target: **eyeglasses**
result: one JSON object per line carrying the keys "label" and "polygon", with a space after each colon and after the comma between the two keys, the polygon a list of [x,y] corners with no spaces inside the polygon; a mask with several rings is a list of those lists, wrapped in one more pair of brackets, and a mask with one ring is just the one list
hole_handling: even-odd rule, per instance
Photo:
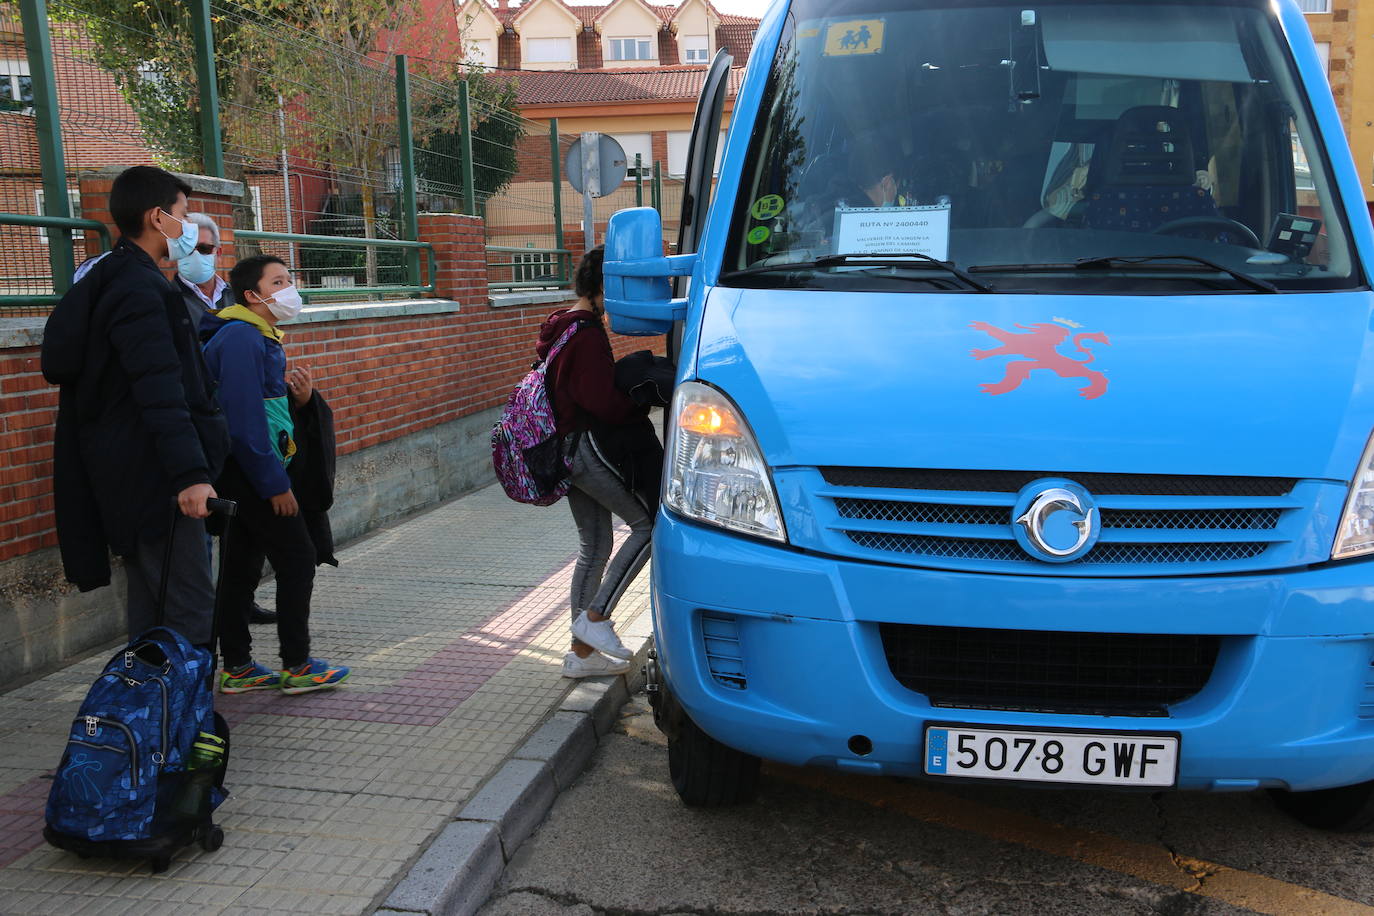
{"label": "eyeglasses", "polygon": [[202,243],[195,246],[195,251],[204,255],[213,255],[216,251],[218,246],[213,244]]}

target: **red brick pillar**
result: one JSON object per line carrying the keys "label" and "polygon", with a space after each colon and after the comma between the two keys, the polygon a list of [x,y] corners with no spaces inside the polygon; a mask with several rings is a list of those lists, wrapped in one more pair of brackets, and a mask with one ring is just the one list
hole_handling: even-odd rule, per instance
{"label": "red brick pillar", "polygon": [[576,228],[564,228],[564,246],[570,253],[571,267],[574,271],[586,251],[585,238],[585,233],[579,221]]}
{"label": "red brick pillar", "polygon": [[[239,182],[205,176],[175,173],[193,189],[188,202],[189,211],[206,213],[219,224],[221,236],[221,253],[216,267],[225,272],[236,263],[234,240],[233,213],[234,202],[242,198],[243,185]],[[84,174],[79,178],[80,198],[83,218],[100,221],[109,227],[112,241],[117,241],[120,235],[109,212],[109,196],[113,180],[125,169],[121,168],[111,168]],[[100,252],[100,239],[95,233],[87,233],[85,241],[86,256],[94,256]]]}
{"label": "red brick pillar", "polygon": [[439,298],[451,299],[465,305],[485,305],[488,297],[488,279],[484,220],[480,217],[446,213],[420,213],[419,218],[419,240],[433,244],[437,265],[434,295]]}

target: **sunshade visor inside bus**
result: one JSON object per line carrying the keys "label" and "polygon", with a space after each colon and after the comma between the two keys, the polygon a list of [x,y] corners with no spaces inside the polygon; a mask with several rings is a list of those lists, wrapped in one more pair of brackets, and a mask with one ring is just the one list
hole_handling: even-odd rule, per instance
{"label": "sunshade visor inside bus", "polygon": [[1248,82],[1252,79],[1242,55],[1234,21],[1221,7],[1192,8],[1181,5],[1140,4],[1127,6],[1099,6],[1045,7],[1038,10],[1047,62],[1053,70],[1096,74],[1206,81]]}

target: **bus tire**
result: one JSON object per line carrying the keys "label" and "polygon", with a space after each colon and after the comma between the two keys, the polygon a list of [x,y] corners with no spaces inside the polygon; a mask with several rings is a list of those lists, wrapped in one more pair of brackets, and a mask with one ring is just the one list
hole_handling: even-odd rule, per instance
{"label": "bus tire", "polygon": [[1306,792],[1294,792],[1283,790],[1270,790],[1271,797],[1280,810],[1307,826],[1318,829],[1339,832],[1359,832],[1374,827],[1374,780],[1349,786]]}
{"label": "bus tire", "polygon": [[684,804],[690,807],[712,808],[743,804],[752,801],[757,793],[761,760],[756,756],[740,752],[717,741],[702,730],[684,714],[676,737],[668,740],[669,773],[674,787]]}

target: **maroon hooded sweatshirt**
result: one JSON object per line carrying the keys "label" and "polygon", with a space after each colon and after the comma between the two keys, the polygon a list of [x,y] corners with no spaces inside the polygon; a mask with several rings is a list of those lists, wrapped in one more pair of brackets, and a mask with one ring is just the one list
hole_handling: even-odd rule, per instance
{"label": "maroon hooded sweatshirt", "polygon": [[623,425],[645,416],[647,411],[615,387],[613,352],[601,318],[591,312],[562,309],[549,316],[541,326],[536,353],[541,361],[569,325],[578,321],[582,325],[556,356],[546,372],[546,385],[553,403],[557,433],[563,435],[601,425]]}

